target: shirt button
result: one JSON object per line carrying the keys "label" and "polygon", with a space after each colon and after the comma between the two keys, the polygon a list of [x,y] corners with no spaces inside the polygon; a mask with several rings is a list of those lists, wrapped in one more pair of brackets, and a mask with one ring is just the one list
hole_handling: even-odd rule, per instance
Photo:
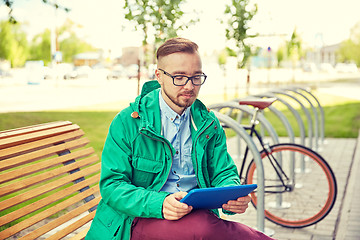
{"label": "shirt button", "polygon": [[206,135],[206,139],[209,139],[209,135]]}
{"label": "shirt button", "polygon": [[176,151],[176,154],[179,154],[179,151]]}
{"label": "shirt button", "polygon": [[177,188],[178,187],[181,185],[177,184]]}
{"label": "shirt button", "polygon": [[176,174],[176,171],[173,171],[174,174]]}

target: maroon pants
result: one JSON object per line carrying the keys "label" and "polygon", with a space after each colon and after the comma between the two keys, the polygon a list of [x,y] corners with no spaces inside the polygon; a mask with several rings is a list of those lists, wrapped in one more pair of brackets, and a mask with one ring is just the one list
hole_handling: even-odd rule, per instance
{"label": "maroon pants", "polygon": [[172,240],[187,240],[194,239],[198,240],[203,239],[223,239],[230,240],[235,239],[258,240],[272,239],[264,234],[243,224],[229,221],[218,218],[215,214],[207,210],[197,210],[176,221],[172,221],[168,220],[151,218],[135,218],[133,224],[132,229],[131,240],[157,240],[161,239]]}

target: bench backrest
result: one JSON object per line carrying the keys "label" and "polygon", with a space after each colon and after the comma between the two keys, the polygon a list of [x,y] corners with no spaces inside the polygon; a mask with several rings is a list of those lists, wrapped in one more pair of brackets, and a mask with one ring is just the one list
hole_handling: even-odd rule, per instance
{"label": "bench backrest", "polygon": [[73,239],[82,239],[86,234],[89,223],[94,217],[96,208],[100,198],[98,182],[100,173],[100,166],[99,159],[92,148],[87,146],[89,140],[83,136],[84,132],[76,125],[68,121],[61,121],[8,130],[0,132],[0,239],[4,239],[14,235],[19,239],[35,239],[41,236],[50,239],[60,239],[65,236],[73,236],[77,234]]}

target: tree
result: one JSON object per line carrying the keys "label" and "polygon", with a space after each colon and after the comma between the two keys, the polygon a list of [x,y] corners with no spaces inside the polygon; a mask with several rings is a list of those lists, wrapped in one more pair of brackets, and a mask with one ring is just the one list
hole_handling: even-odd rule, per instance
{"label": "tree", "polygon": [[186,0],[125,0],[124,8],[126,12],[124,17],[131,22],[135,23],[135,30],[141,30],[143,34],[143,39],[142,44],[146,51],[151,49],[146,49],[146,47],[149,43],[149,32],[154,38],[154,47],[165,39],[177,36],[178,31],[188,27],[191,24],[198,20],[191,19],[186,22],[181,22],[180,20],[184,13],[181,9],[181,5]]}
{"label": "tree", "polygon": [[[96,50],[96,48],[79,38],[73,30],[74,24],[71,20],[67,20],[65,23],[56,30],[59,39],[63,39],[58,43],[58,50],[62,52],[63,62],[72,62],[73,56],[79,53]],[[50,63],[52,59],[51,56],[51,50],[50,46],[51,42],[51,33],[49,29],[45,29],[44,32],[37,35],[33,38],[32,43],[30,49],[30,60],[43,60],[46,65]]]}
{"label": "tree", "polygon": [[[257,34],[249,34],[250,26],[250,22],[257,12],[257,6],[256,4],[251,7],[249,5],[250,0],[231,0],[231,5],[226,5],[225,10],[225,19],[227,20],[226,37],[232,44],[232,47],[227,47],[229,56],[235,56],[237,59],[237,68],[244,68],[251,56],[255,54],[258,50],[258,48],[255,49],[246,41],[250,38],[256,37]],[[249,66],[247,77],[246,85],[247,93],[249,93],[250,79],[250,68]],[[235,99],[237,96],[239,84],[236,80],[235,91]]]}
{"label": "tree", "polygon": [[49,29],[46,29],[43,33],[36,35],[32,40],[31,46],[30,49],[30,56],[29,60],[43,60],[44,64],[47,65],[51,62],[52,58],[51,57],[51,47],[50,49],[51,41],[51,33]]}
{"label": "tree", "polygon": [[231,0],[232,5],[226,5],[225,12],[225,16],[228,25],[226,29],[226,37],[232,44],[231,51],[234,52],[237,57],[238,64],[238,68],[243,68],[246,64],[249,59],[255,52],[251,45],[247,43],[247,39],[252,38],[257,36],[257,34],[249,34],[250,25],[248,25],[257,12],[257,7],[256,3],[252,8],[249,5],[250,0]]}
{"label": "tree", "polygon": [[28,45],[25,33],[21,29],[19,24],[14,24],[7,21],[2,21],[0,24],[0,58],[10,61],[12,67],[17,67],[22,66],[25,62],[28,56]]}
{"label": "tree", "polygon": [[281,64],[285,57],[285,54],[286,50],[284,46],[280,46],[282,47],[279,47],[276,53],[277,61],[277,66],[280,67],[281,67]]}
{"label": "tree", "polygon": [[96,50],[93,46],[78,38],[75,33],[70,33],[70,36],[59,42],[59,48],[63,55],[63,61],[66,62],[72,62],[73,58],[76,54]]}
{"label": "tree", "polygon": [[337,53],[338,55],[338,60],[341,62],[355,62],[357,66],[360,66],[360,22],[359,22],[351,29],[350,38],[342,42],[341,41],[340,47]]}
{"label": "tree", "polygon": [[290,41],[287,42],[287,55],[292,61],[293,62],[293,66],[295,67],[296,61],[301,57],[302,53],[302,40],[299,34],[297,34],[296,29],[297,28],[295,28],[292,34]]}
{"label": "tree", "polygon": [[297,34],[296,29],[297,28],[295,28],[291,36],[291,38],[289,42],[288,40],[286,44],[287,50],[287,57],[291,60],[293,72],[292,81],[295,82],[295,69],[297,61],[299,60],[302,55],[302,40],[299,34]]}
{"label": "tree", "polygon": [[[9,9],[8,18],[10,23],[17,23],[17,21],[12,14],[13,9],[13,5],[15,1],[16,0],[0,0],[0,1],[4,2],[4,3]],[[70,10],[69,8],[59,5],[56,1],[54,2],[47,0],[42,0],[43,2],[44,3],[49,5],[52,6],[57,9],[61,9],[67,12],[71,11]]]}

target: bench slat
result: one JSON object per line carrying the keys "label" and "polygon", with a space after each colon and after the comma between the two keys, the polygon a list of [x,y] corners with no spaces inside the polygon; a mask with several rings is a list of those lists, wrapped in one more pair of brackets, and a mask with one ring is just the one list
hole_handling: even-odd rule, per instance
{"label": "bench slat", "polygon": [[[54,206],[39,213],[21,222],[21,224],[17,224],[6,229],[0,233],[0,239],[3,239],[13,235],[35,224],[46,218],[51,216],[55,214],[61,210],[65,209],[75,203],[80,201],[86,197],[94,194],[99,191],[99,186],[94,187],[89,189],[83,192],[76,195],[71,198],[59,203]],[[97,204],[100,199],[95,197],[96,201],[93,200],[75,209],[75,210],[81,208],[81,211],[84,212]],[[37,228],[37,229],[28,234],[21,239],[34,239],[38,237],[51,230],[51,228],[46,231],[41,233],[35,237],[32,237],[39,233],[41,228]],[[55,219],[54,221],[60,218]],[[48,224],[44,225],[45,226]]]}
{"label": "bench slat", "polygon": [[29,126],[22,127],[13,129],[5,130],[0,132],[0,139],[5,138],[12,137],[17,135],[30,133],[36,131],[41,131],[41,130],[53,128],[60,127],[73,124],[69,121],[55,121],[57,122],[53,122],[40,124]]}
{"label": "bench slat", "polygon": [[77,130],[52,137],[36,141],[28,142],[30,143],[19,144],[15,146],[6,148],[7,149],[0,149],[0,160],[1,160],[18,155],[33,151],[53,145],[61,142],[68,141],[75,139],[77,139],[84,135],[84,132],[80,129]]}
{"label": "bench slat", "polygon": [[89,156],[89,155],[94,154],[94,149],[92,148],[87,148],[74,152],[72,152],[68,154],[44,161],[11,171],[1,174],[0,175],[0,184],[3,183],[8,182],[14,179],[18,179],[21,177],[27,176],[27,175],[42,171],[42,170],[56,166],[64,163],[68,161],[73,159],[77,159]]}
{"label": "bench slat", "polygon": [[[68,235],[81,227],[92,220],[95,216],[95,212],[97,211],[93,211],[70,225],[58,231],[53,235],[48,238],[45,239],[49,240],[53,240],[60,239]],[[98,204],[98,201],[97,202]]]}
{"label": "bench slat", "polygon": [[[85,239],[86,236],[88,231],[90,230],[90,227],[87,228],[78,233],[74,236],[69,239],[70,240],[81,240]],[[92,212],[93,216],[95,216],[95,212]]]}
{"label": "bench slat", "polygon": [[100,178],[100,177],[99,173],[97,175],[73,185],[60,191],[54,193],[51,198],[44,198],[37,201],[33,203],[16,210],[6,215],[0,217],[0,221],[1,225],[4,225],[29,214],[46,206],[52,203],[68,196],[86,187],[96,183],[98,182]]}
{"label": "bench slat", "polygon": [[44,158],[49,157],[66,150],[71,150],[73,149],[82,147],[89,143],[89,140],[86,138],[80,138],[82,139],[77,139],[72,141],[46,148],[38,151],[25,154],[12,158],[1,161],[0,162],[0,171],[2,171],[25,164]]}
{"label": "bench slat", "polygon": [[[83,169],[80,171],[66,176],[33,189],[28,191],[28,192],[23,193],[11,198],[4,200],[0,206],[0,211],[26,201],[34,198],[48,192],[72,182],[84,176],[90,175],[90,174],[98,172],[100,168],[100,163],[98,163],[87,168]],[[69,166],[71,166],[71,164],[64,167],[65,168]],[[45,173],[43,174],[47,174],[49,173]]]}
{"label": "bench slat", "polygon": [[64,133],[72,131],[79,129],[79,126],[75,125],[67,125],[69,126],[65,126],[57,128],[49,129],[42,131],[33,132],[25,135],[18,135],[4,138],[0,139],[0,149],[3,149],[9,147],[18,145],[24,143],[38,140]]}

